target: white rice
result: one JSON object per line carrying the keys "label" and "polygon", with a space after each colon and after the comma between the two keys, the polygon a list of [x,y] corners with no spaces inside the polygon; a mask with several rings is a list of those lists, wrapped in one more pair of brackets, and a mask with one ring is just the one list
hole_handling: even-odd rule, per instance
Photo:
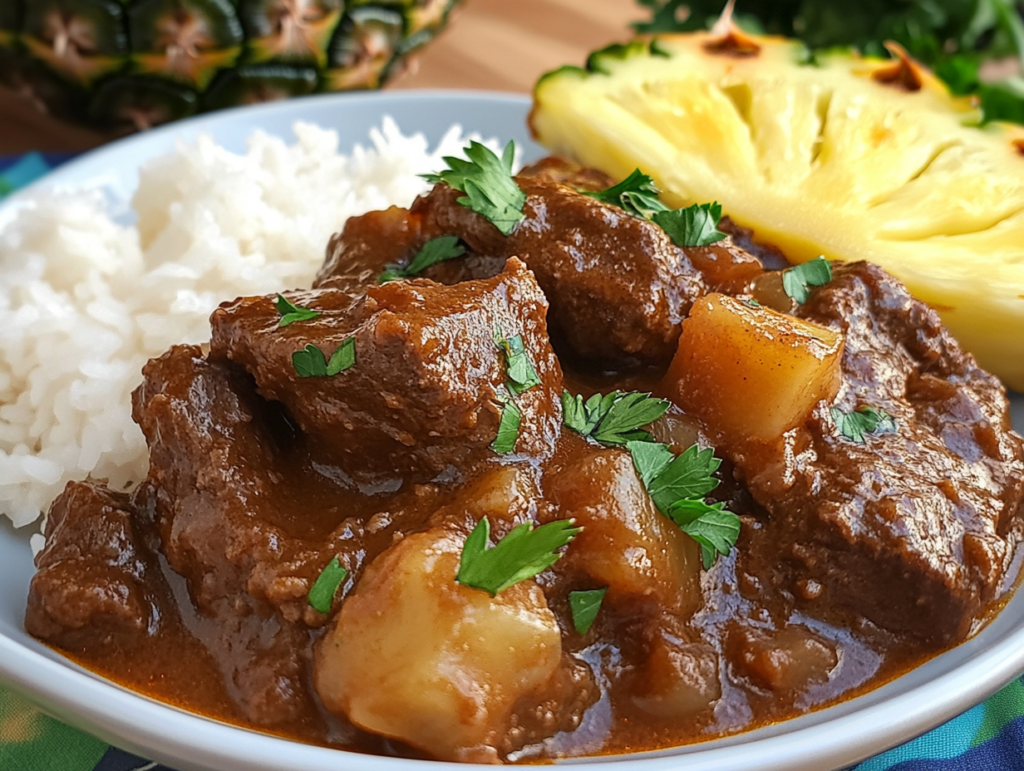
{"label": "white rice", "polygon": [[113,488],[127,488],[145,476],[148,464],[145,441],[130,415],[130,393],[140,382],[143,363],[177,343],[199,343],[209,339],[208,314],[225,299],[309,286],[324,256],[326,242],[348,217],[391,205],[408,206],[428,185],[416,175],[442,168],[441,156],[457,154],[466,143],[459,127],[453,127],[432,153],[421,134],[406,138],[388,118],[371,136],[373,148],[339,154],[337,133],[307,124],[295,125],[295,144],[256,133],[245,156],[232,154],[205,137],[154,160],[142,169],[139,187],[131,204],[137,215],[137,227],[119,226],[112,216],[116,206],[98,192],[43,192],[24,202],[13,221],[0,231],[0,509],[18,528],[36,522],[69,480],[106,479]]}

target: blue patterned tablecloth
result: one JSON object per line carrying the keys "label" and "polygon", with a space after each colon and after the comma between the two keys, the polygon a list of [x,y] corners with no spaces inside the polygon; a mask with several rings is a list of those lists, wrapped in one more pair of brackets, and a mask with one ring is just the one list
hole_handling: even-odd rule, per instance
{"label": "blue patterned tablecloth", "polygon": [[[859,764],[852,771],[1024,771],[1024,678],[1013,682],[988,700],[922,737]],[[172,771],[156,764],[123,752],[40,713],[20,697],[0,689],[0,771]],[[0,157],[0,198],[41,177],[54,166],[68,159],[71,155],[32,153],[14,158]]]}

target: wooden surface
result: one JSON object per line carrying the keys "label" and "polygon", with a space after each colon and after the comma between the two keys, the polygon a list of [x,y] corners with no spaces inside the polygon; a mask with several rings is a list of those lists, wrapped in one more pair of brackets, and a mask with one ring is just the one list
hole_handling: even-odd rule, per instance
{"label": "wooden surface", "polygon": [[[589,51],[608,43],[629,38],[628,23],[646,15],[634,0],[465,0],[448,29],[421,52],[411,71],[394,79],[388,88],[467,88],[527,92],[540,74],[564,63],[581,64]],[[9,90],[0,88],[0,155],[26,152],[30,150],[61,151],[83,150],[101,143],[105,138],[99,134],[67,126],[38,113],[32,105]]]}

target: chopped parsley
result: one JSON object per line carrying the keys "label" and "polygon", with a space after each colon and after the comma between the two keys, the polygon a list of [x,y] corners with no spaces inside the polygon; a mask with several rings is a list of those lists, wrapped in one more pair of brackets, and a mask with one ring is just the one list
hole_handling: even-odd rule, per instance
{"label": "chopped parsley", "polygon": [[504,355],[506,366],[506,384],[513,395],[517,395],[542,383],[539,377],[529,355],[525,349],[521,334],[506,338],[500,330],[495,330],[494,343]]}
{"label": "chopped parsley", "polygon": [[710,568],[719,554],[728,554],[739,535],[739,517],[724,509],[724,503],[707,504],[703,497],[716,488],[720,482],[712,476],[721,464],[711,448],[701,449],[695,444],[676,457],[667,445],[646,441],[631,441],[627,445],[640,478],[659,511],[669,518],[700,545],[704,569]]}
{"label": "chopped parsley", "polygon": [[504,402],[496,438],[492,442],[491,447],[493,451],[499,454],[506,454],[514,451],[518,438],[521,421],[521,412],[514,402],[509,399]]}
{"label": "chopped parsley", "polygon": [[492,596],[515,584],[533,577],[552,565],[561,556],[557,550],[570,542],[583,529],[575,526],[573,520],[557,520],[535,528],[529,523],[520,524],[492,548],[486,548],[491,534],[488,518],[484,517],[478,523],[465,541],[456,578],[459,583],[489,592]]}
{"label": "chopped parsley", "polygon": [[569,593],[568,599],[574,627],[579,635],[586,635],[595,621],[607,590],[606,587],[601,589],[574,591]]}
{"label": "chopped parsley", "polygon": [[632,441],[651,441],[650,434],[641,428],[656,420],[667,411],[669,404],[667,400],[652,398],[650,394],[637,392],[624,393],[616,390],[606,395],[595,394],[584,402],[583,397],[566,392],[562,393],[563,418],[565,425],[582,435],[607,446],[620,446]]}
{"label": "chopped parsley", "polygon": [[330,611],[334,597],[338,589],[349,573],[340,563],[338,556],[335,556],[321,572],[309,592],[307,597],[309,605],[319,612],[325,614]]}
{"label": "chopped parsley", "polygon": [[305,348],[292,354],[292,363],[298,377],[316,377],[333,376],[348,369],[354,365],[356,356],[355,349],[355,337],[349,337],[332,353],[329,360],[320,348],[308,343]]}
{"label": "chopped parsley", "polygon": [[458,243],[458,236],[441,236],[427,241],[419,250],[407,267],[403,268],[395,264],[390,265],[376,278],[379,284],[397,279],[415,277],[432,265],[461,256],[465,251],[464,247]]}
{"label": "chopped parsley", "polygon": [[896,420],[884,410],[867,405],[863,405],[849,414],[836,407],[830,409],[831,416],[837,428],[841,434],[855,443],[864,444],[866,435],[873,434],[895,433],[898,429]]}
{"label": "chopped parsley", "polygon": [[474,141],[464,151],[469,160],[450,156],[443,158],[449,168],[434,174],[422,175],[424,179],[435,184],[443,182],[466,195],[456,200],[463,206],[485,217],[505,235],[511,234],[515,227],[524,217],[523,208],[527,198],[516,183],[512,173],[516,145],[510,140],[500,158],[484,145]]}
{"label": "chopped parsley", "polygon": [[721,216],[721,207],[717,202],[698,204],[684,208],[671,210],[658,199],[659,190],[651,177],[636,169],[625,180],[602,191],[579,191],[588,196],[622,209],[633,216],[652,221],[664,230],[671,240],[679,247],[691,247],[706,246],[725,238],[726,234],[716,230]]}
{"label": "chopped parsley", "polygon": [[658,198],[659,190],[651,177],[642,173],[639,169],[635,169],[626,179],[604,190],[598,191],[579,191],[606,204],[612,205],[642,219],[650,219],[656,212],[665,212],[669,210]]}
{"label": "chopped parsley", "polygon": [[705,247],[726,238],[726,234],[718,230],[717,226],[721,218],[721,205],[716,202],[695,204],[687,208],[658,212],[652,216],[652,220],[662,228],[678,247]]}
{"label": "chopped parsley", "polygon": [[805,303],[810,295],[810,288],[824,286],[832,280],[832,271],[831,264],[822,256],[815,259],[787,269],[782,272],[783,286],[785,293],[799,304]]}
{"label": "chopped parsley", "polygon": [[296,322],[311,320],[321,315],[320,312],[298,306],[290,302],[282,295],[278,293],[275,303],[276,308],[281,316],[281,318],[278,323],[278,328],[284,327]]}

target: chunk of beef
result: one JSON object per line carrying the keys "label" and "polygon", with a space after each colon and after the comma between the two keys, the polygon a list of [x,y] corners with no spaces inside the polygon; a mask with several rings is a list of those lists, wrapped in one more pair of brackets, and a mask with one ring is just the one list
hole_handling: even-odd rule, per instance
{"label": "chunk of beef", "polygon": [[[499,457],[492,449],[508,394],[506,357],[494,339],[520,337],[542,383],[514,397],[522,419],[515,453],[540,459],[552,453],[560,427],[561,372],[547,337],[546,302],[529,269],[513,258],[500,276],[448,287],[427,280],[397,281],[370,288],[364,300],[350,311],[335,289],[321,289],[295,296],[298,302],[323,313],[318,318],[280,328],[273,297],[246,298],[223,306],[213,314],[213,355],[232,359],[252,374],[264,398],[280,401],[306,435],[353,478],[368,480],[383,476],[427,481],[446,471]],[[293,364],[293,354],[313,344],[329,357],[348,338],[355,338],[355,365],[334,376],[300,377]]]}
{"label": "chunk of beef", "polygon": [[942,326],[938,316],[880,268],[861,263],[837,267],[834,278],[797,311],[800,316],[841,331],[847,337],[842,362],[842,383],[835,406],[847,413],[867,404],[893,415],[899,428],[893,433],[870,435],[862,445],[840,434],[826,405],[821,402],[806,425],[789,431],[776,446],[749,446],[734,458],[756,500],[770,512],[770,520],[752,548],[766,551],[759,559],[779,566],[774,578],[814,613],[836,607],[863,616],[882,628],[940,646],[966,637],[979,610],[999,592],[1017,536],[1009,531],[1024,497],[1024,455],[1021,438],[1012,432],[1005,393],[996,379],[979,368]]}
{"label": "chunk of beef", "polygon": [[25,622],[28,633],[70,651],[100,643],[108,652],[138,637],[154,632],[160,621],[153,592],[160,580],[153,551],[137,530],[134,509],[127,494],[114,492],[102,485],[90,482],[71,482],[51,506],[46,528],[47,543],[36,559],[37,571],[31,583]]}
{"label": "chunk of beef", "polygon": [[304,465],[301,449],[287,445],[247,375],[227,364],[207,361],[197,346],[179,346],[144,367],[144,383],[134,393],[133,412],[150,445],[151,468],[143,493],[156,514],[167,562],[185,578],[189,596],[178,595],[184,621],[219,663],[230,696],[243,716],[259,725],[276,725],[300,715],[305,701],[305,652],[309,645],[305,596],[322,566],[336,553],[352,568],[355,549],[345,549],[344,526],[333,532],[311,532],[308,542],[289,533],[303,530],[303,520],[330,521],[327,501],[342,499],[346,491],[311,473],[286,480],[288,454],[299,453],[298,465]]}
{"label": "chunk of beef", "polygon": [[523,219],[507,238],[486,219],[458,203],[463,194],[443,184],[417,199],[406,217],[396,226],[397,214],[387,214],[385,247],[378,236],[369,234],[374,222],[352,222],[329,249],[327,261],[318,276],[316,286],[334,286],[350,281],[353,268],[368,253],[384,256],[385,262],[408,262],[426,240],[445,235],[457,235],[468,248],[466,256],[429,268],[424,275],[447,284],[497,275],[508,257],[517,256],[536,274],[537,280],[551,304],[551,327],[576,357],[614,366],[667,363],[674,352],[681,322],[693,301],[710,287],[725,290],[740,286],[763,271],[759,260],[726,240],[708,247],[678,248],[659,226],[583,194],[574,188],[594,189],[607,179],[582,168],[555,162],[542,162],[517,177],[518,186],[527,194]]}

